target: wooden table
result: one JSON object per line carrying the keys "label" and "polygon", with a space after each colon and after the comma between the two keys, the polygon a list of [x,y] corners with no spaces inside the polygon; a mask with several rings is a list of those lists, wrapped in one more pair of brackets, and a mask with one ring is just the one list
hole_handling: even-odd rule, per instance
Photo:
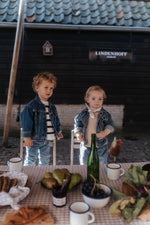
{"label": "wooden table", "polygon": [[[23,168],[23,172],[27,174],[32,183],[31,190],[29,194],[20,204],[21,206],[26,205],[46,205],[49,209],[49,211],[54,219],[56,225],[70,225],[69,218],[69,206],[71,202],[78,201],[84,201],[81,192],[81,185],[79,185],[77,189],[68,193],[67,198],[67,206],[60,208],[53,206],[52,201],[52,195],[51,191],[46,189],[41,186],[40,182],[45,172],[52,171],[56,168],[67,168],[70,172],[75,173],[80,173],[84,179],[86,178],[87,168],[86,166],[74,165],[73,166],[63,165],[59,166],[58,165],[54,166],[47,166],[25,167]],[[119,225],[126,224],[123,220],[117,217],[112,216],[108,211],[109,207],[112,203],[112,199],[107,206],[101,209],[91,209],[95,216],[95,222],[92,224],[99,225]],[[106,176],[106,165],[100,165],[100,179],[101,183],[104,183],[114,188],[119,190],[120,185],[122,181],[122,178],[116,181],[110,181]],[[4,220],[6,213],[13,211],[9,206],[0,209],[0,221]],[[129,224],[134,225],[150,225],[150,222],[144,222],[140,220],[134,220]],[[131,163],[124,163],[126,164],[121,164],[123,169],[124,168],[127,172],[129,167],[130,167]],[[6,166],[0,166],[0,171],[5,171]],[[144,166],[143,165],[148,163],[132,163],[132,164]]]}

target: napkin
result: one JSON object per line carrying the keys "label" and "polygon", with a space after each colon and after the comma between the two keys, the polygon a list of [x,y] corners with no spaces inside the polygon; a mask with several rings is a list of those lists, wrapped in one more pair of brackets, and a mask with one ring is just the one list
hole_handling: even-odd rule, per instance
{"label": "napkin", "polygon": [[20,208],[20,205],[18,203],[22,200],[29,194],[31,188],[25,187],[28,177],[27,175],[21,172],[14,171],[12,172],[3,173],[1,176],[6,176],[10,178],[10,179],[17,178],[18,180],[17,186],[10,188],[9,192],[7,193],[2,191],[1,193],[0,191],[0,205],[3,206],[9,205],[14,209],[16,210]]}

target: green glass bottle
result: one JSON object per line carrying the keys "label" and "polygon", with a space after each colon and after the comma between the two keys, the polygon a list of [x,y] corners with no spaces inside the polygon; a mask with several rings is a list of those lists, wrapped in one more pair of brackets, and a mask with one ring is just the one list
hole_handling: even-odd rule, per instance
{"label": "green glass bottle", "polygon": [[91,179],[93,176],[96,180],[96,183],[99,183],[99,159],[98,154],[96,148],[96,134],[91,134],[91,150],[89,154],[87,165],[87,179]]}

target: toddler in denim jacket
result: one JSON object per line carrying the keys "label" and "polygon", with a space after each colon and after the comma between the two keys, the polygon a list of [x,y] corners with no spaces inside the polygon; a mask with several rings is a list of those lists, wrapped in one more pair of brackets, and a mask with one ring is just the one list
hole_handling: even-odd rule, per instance
{"label": "toddler in denim jacket", "polygon": [[97,151],[99,156],[99,160],[100,164],[104,164],[107,163],[108,151],[108,140],[107,136],[111,133],[114,132],[114,127],[112,119],[110,113],[106,111],[103,107],[103,102],[106,97],[105,91],[99,86],[90,86],[86,92],[85,96],[86,108],[83,109],[75,118],[74,131],[76,135],[77,139],[80,143],[80,151],[79,160],[81,165],[83,164],[87,164],[88,156],[90,151],[91,143],[91,135],[92,133],[96,133],[96,141]]}
{"label": "toddler in denim jacket", "polygon": [[50,141],[56,138],[58,140],[63,137],[61,127],[56,108],[49,98],[53,95],[53,91],[56,86],[56,77],[52,74],[48,72],[38,73],[33,79],[32,85],[33,89],[36,93],[36,97],[27,104],[21,114],[21,122],[23,130],[23,135],[25,142],[26,149],[26,153],[24,163],[25,166],[35,166],[38,158],[38,165],[49,165],[50,159]]}

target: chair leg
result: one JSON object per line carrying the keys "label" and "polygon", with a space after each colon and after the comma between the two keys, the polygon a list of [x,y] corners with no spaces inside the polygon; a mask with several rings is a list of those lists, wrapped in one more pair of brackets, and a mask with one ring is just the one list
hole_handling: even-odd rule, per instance
{"label": "chair leg", "polygon": [[23,129],[21,127],[20,132],[20,158],[23,158]]}
{"label": "chair leg", "polygon": [[53,142],[53,165],[56,166],[56,139],[54,139]]}
{"label": "chair leg", "polygon": [[70,159],[70,164],[73,165],[73,160],[74,156],[73,149],[74,135],[74,131],[72,129],[71,134],[71,146]]}

